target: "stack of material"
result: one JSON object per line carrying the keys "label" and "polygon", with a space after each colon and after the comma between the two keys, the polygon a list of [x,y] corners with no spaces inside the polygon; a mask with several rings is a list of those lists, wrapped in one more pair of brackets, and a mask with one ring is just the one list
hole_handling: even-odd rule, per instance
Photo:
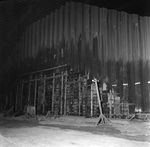
{"label": "stack of material", "polygon": [[61,78],[56,78],[55,81],[55,85],[54,98],[54,112],[56,112],[60,111],[61,95]]}
{"label": "stack of material", "polygon": [[98,114],[96,113],[99,113],[98,108],[98,103],[97,98],[96,87],[95,90],[93,92],[93,116],[97,116]]}
{"label": "stack of material", "polygon": [[[26,83],[24,83],[24,86],[22,98],[22,111],[27,104],[28,104],[28,84]],[[14,96],[13,94],[12,96]]]}
{"label": "stack of material", "polygon": [[31,82],[30,91],[30,105],[34,106],[34,100],[35,88],[35,83],[33,82]]}
{"label": "stack of material", "polygon": [[105,116],[108,116],[109,115],[109,111],[108,102],[108,98],[107,94],[103,94],[102,96],[103,102],[102,100],[103,112]]}
{"label": "stack of material", "polygon": [[114,115],[117,117],[121,116],[120,115],[120,97],[115,97],[114,100]]}
{"label": "stack of material", "polygon": [[81,108],[82,106],[81,112],[84,117],[86,114],[86,105],[87,101],[86,103],[87,97],[87,85],[83,83],[82,82],[81,89],[82,103]]}
{"label": "stack of material", "polygon": [[46,113],[48,110],[52,110],[52,92],[53,88],[52,79],[48,79],[50,80],[46,80],[46,89],[45,94],[46,108]]}
{"label": "stack of material", "polygon": [[121,103],[121,115],[124,116],[128,116],[129,114],[129,103],[128,103],[125,101]]}
{"label": "stack of material", "polygon": [[44,93],[44,81],[43,80],[38,82],[38,86],[37,91],[38,89],[37,98],[37,114],[41,114],[42,112],[42,108]]}
{"label": "stack of material", "polygon": [[66,95],[67,99],[67,114],[70,115],[68,114],[73,115],[79,115],[79,76],[80,75],[71,73],[68,78],[67,87],[67,97]]}

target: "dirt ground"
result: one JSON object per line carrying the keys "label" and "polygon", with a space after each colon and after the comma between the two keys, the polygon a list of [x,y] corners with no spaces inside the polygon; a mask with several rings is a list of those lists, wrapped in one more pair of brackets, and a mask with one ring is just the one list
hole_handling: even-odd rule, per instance
{"label": "dirt ground", "polygon": [[40,115],[39,119],[32,119],[34,118],[26,119],[24,116],[20,117],[8,117],[4,118],[0,115],[0,147],[83,147],[87,146],[96,147],[121,147],[119,146],[126,147],[150,147],[150,122],[144,122],[135,120],[131,121],[119,119],[111,119],[111,123],[97,126],[94,123],[96,119],[86,119],[82,117],[74,117],[70,116],[62,117],[56,119],[52,118],[50,119]]}

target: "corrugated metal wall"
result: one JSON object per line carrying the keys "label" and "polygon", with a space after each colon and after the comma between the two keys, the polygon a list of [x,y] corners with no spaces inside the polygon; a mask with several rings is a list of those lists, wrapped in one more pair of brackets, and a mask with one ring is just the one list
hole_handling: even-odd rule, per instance
{"label": "corrugated metal wall", "polygon": [[14,82],[14,80],[22,74],[25,73],[64,64],[66,63],[72,67],[76,71],[85,71],[90,72],[90,77],[96,77],[101,79],[107,76],[112,85],[117,85],[116,90],[122,98],[124,95],[124,87],[128,84],[129,95],[128,97],[129,101],[135,103],[137,108],[142,108],[143,111],[150,111],[150,83],[147,82],[150,81],[150,17],[141,17],[137,15],[133,15],[122,12],[121,13],[114,10],[110,10],[103,8],[99,8],[95,6],[91,6],[84,4],[71,2],[62,7],[44,18],[30,25],[26,30],[14,48],[10,56],[4,66],[2,74],[5,82],[3,82],[5,89]]}

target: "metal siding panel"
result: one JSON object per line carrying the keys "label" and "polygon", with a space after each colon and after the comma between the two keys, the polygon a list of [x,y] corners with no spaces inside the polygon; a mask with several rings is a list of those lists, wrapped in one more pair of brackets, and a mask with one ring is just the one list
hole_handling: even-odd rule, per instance
{"label": "metal siding panel", "polygon": [[64,13],[65,13],[64,22],[64,33],[65,43],[65,47],[66,57],[65,58],[67,59],[65,59],[68,65],[70,64],[70,58],[68,57],[72,56],[68,53],[70,53],[69,50],[69,28],[70,30],[69,26],[70,28],[69,23],[69,5],[70,4],[66,3]]}
{"label": "metal siding panel", "polygon": [[37,53],[38,55],[40,48],[41,50],[41,32],[42,20],[39,20],[38,22],[37,31],[38,35],[37,36]]}
{"label": "metal siding panel", "polygon": [[50,20],[50,57],[51,55],[50,60],[51,64],[50,65],[52,68],[54,65],[54,13],[51,13]]}
{"label": "metal siding panel", "polygon": [[143,98],[145,99],[144,102],[145,100],[144,111],[148,112],[150,108],[149,109],[148,104],[149,100],[148,102],[149,95],[148,82],[149,78],[148,65],[148,61],[150,57],[147,55],[149,55],[148,53],[149,51],[147,50],[150,50],[149,45],[150,39],[149,41],[150,36],[149,32],[148,29],[149,31],[148,27],[149,29],[148,17],[145,17],[144,20],[145,28],[144,26],[145,30],[145,34],[144,32],[145,36],[145,58],[144,63],[145,61],[144,65],[145,63],[144,68],[144,77],[145,75],[144,83],[143,83],[145,88],[144,90],[145,96]]}
{"label": "metal siding panel", "polygon": [[63,15],[63,11],[64,7],[62,5],[59,11],[59,42],[61,42],[63,38],[63,19],[64,19]]}
{"label": "metal siding panel", "polygon": [[51,13],[50,18],[50,48],[53,48],[54,44],[54,13]]}
{"label": "metal siding panel", "polygon": [[18,70],[18,65],[19,53],[19,43],[17,43],[16,46],[16,66]]}
{"label": "metal siding panel", "polygon": [[45,22],[46,20],[45,27],[45,42],[44,45],[45,43],[45,48],[48,49],[49,49],[49,44],[50,30],[50,15],[47,15],[46,18]]}
{"label": "metal siding panel", "polygon": [[74,57],[75,49],[75,29],[76,31],[75,24],[76,21],[75,20],[76,11],[74,10],[76,10],[75,6],[76,8],[76,3],[72,2],[71,2],[68,9],[69,11],[69,15],[68,17],[70,21],[68,21],[68,26],[69,24],[70,31],[68,31],[69,37],[70,35],[69,39],[69,43],[70,45],[68,47],[68,63],[69,61],[71,65],[74,69],[75,59],[75,55]]}
{"label": "metal siding panel", "polygon": [[27,40],[28,42],[28,29],[27,27],[25,34],[25,60],[27,57],[28,45]]}
{"label": "metal siding panel", "polygon": [[62,64],[64,64],[65,61],[64,60],[65,44],[64,35],[64,6],[61,6],[59,13],[59,62],[58,60],[59,65]]}
{"label": "metal siding panel", "polygon": [[[21,50],[22,50],[21,46],[22,42],[22,37],[19,42],[18,53],[18,65],[20,69],[21,56]],[[20,71],[19,70],[19,72],[20,72]]]}
{"label": "metal siding panel", "polygon": [[128,50],[129,56],[128,54],[129,58],[129,61],[132,61],[132,28],[131,30],[132,22],[132,16],[130,15],[128,15]]}
{"label": "metal siding panel", "polygon": [[106,68],[107,54],[107,9],[103,8],[101,8],[100,11],[100,17],[101,23],[100,21],[101,33],[101,39],[100,41],[102,53],[101,57],[102,59],[102,75],[104,76],[106,73]]}
{"label": "metal siding panel", "polygon": [[89,28],[90,30],[89,21],[90,23],[89,18],[90,18],[89,14],[90,16],[89,11],[89,5],[84,5],[84,20],[83,25],[84,23],[83,30],[84,28],[83,32],[85,36],[85,43],[84,47],[85,51],[85,63],[86,63],[85,67],[87,72],[89,72],[90,63],[89,56],[90,56],[89,49],[89,44],[90,38],[89,34],[90,36],[89,31],[90,31]]}
{"label": "metal siding panel", "polygon": [[99,33],[98,35],[98,23],[99,25],[98,20],[99,20],[98,15],[98,7],[94,6],[95,7],[91,7],[91,46],[93,55],[92,53],[91,57],[92,55],[92,59],[91,63],[92,61],[92,66],[93,76],[99,78],[97,77],[98,75],[97,71],[98,69],[98,50],[99,46],[98,39],[99,41],[98,37]]}
{"label": "metal siding panel", "polygon": [[21,57],[22,63],[24,61],[25,51],[25,32],[23,33],[22,42],[22,52]]}
{"label": "metal siding panel", "polygon": [[56,10],[54,14],[54,52],[56,56],[55,60],[54,61],[54,66],[56,66],[60,63],[58,63],[59,59],[59,54],[58,41],[59,27],[59,10]]}
{"label": "metal siding panel", "polygon": [[54,14],[54,45],[55,49],[57,49],[58,37],[58,26],[59,22],[58,21],[59,19],[58,14],[58,10],[56,10]]}
{"label": "metal siding panel", "polygon": [[28,47],[28,57],[30,58],[31,57],[32,49],[32,25],[29,26],[29,31],[28,42],[29,46]]}
{"label": "metal siding panel", "polygon": [[36,33],[35,27],[35,23],[33,23],[32,26],[32,58],[36,57],[34,56],[35,54],[34,55],[35,49],[35,43],[36,37],[35,33]]}
{"label": "metal siding panel", "polygon": [[44,46],[45,34],[45,19],[46,21],[45,17],[41,19],[41,43],[40,48],[43,52],[44,51],[44,47],[46,46]]}
{"label": "metal siding panel", "polygon": [[81,56],[81,41],[82,27],[82,4],[80,3],[76,3],[76,13],[75,18],[76,16],[75,21],[76,19],[75,23],[76,27],[76,31],[75,34],[76,32],[75,46],[75,50],[74,55],[75,61],[74,65],[75,63],[74,67],[76,71],[81,69],[81,61],[82,63]]}

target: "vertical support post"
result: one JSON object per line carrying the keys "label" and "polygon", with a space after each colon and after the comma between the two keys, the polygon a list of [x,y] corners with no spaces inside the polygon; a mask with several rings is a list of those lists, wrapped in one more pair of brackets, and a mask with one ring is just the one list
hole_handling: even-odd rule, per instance
{"label": "vertical support post", "polygon": [[16,105],[15,103],[16,107],[15,105],[15,111],[17,111],[18,98],[18,85],[17,85],[16,98]]}
{"label": "vertical support post", "polygon": [[109,118],[112,118],[112,93],[108,93],[109,106]]}
{"label": "vertical support post", "polygon": [[64,100],[64,115],[66,115],[66,107],[67,95],[67,72],[66,70],[65,77],[65,87]]}
{"label": "vertical support post", "polygon": [[100,97],[98,87],[96,78],[94,82],[95,82],[95,83],[97,95],[99,106],[100,112],[100,116],[102,114],[102,110]]}
{"label": "vertical support post", "polygon": [[45,107],[45,93],[46,81],[46,74],[44,77],[44,85],[43,89],[44,87],[43,96],[43,111],[42,109],[44,115]]}
{"label": "vertical support post", "polygon": [[37,80],[35,81],[35,85],[34,98],[34,105],[36,108],[36,100],[37,88]]}
{"label": "vertical support post", "polygon": [[55,72],[53,70],[53,84],[52,97],[52,111],[54,111],[54,96],[55,84]]}
{"label": "vertical support post", "polygon": [[29,81],[28,93],[28,106],[31,104],[29,103],[30,101],[30,91],[31,83]]}
{"label": "vertical support post", "polygon": [[12,91],[10,94],[10,106],[8,107],[11,107],[12,99]]}
{"label": "vertical support post", "polygon": [[81,114],[81,77],[79,73],[79,117]]}
{"label": "vertical support post", "polygon": [[62,116],[63,108],[63,91],[64,83],[63,85],[64,81],[63,83],[64,76],[62,71],[61,75],[62,73],[61,80],[61,106],[60,113]]}
{"label": "vertical support post", "polygon": [[93,115],[93,86],[91,84],[91,118]]}
{"label": "vertical support post", "polygon": [[21,110],[24,110],[22,108],[22,104],[23,94],[24,82],[22,80],[21,87],[21,92],[20,96],[21,94],[20,106]]}
{"label": "vertical support post", "polygon": [[6,95],[6,99],[5,103],[6,107],[8,103],[8,95]]}

